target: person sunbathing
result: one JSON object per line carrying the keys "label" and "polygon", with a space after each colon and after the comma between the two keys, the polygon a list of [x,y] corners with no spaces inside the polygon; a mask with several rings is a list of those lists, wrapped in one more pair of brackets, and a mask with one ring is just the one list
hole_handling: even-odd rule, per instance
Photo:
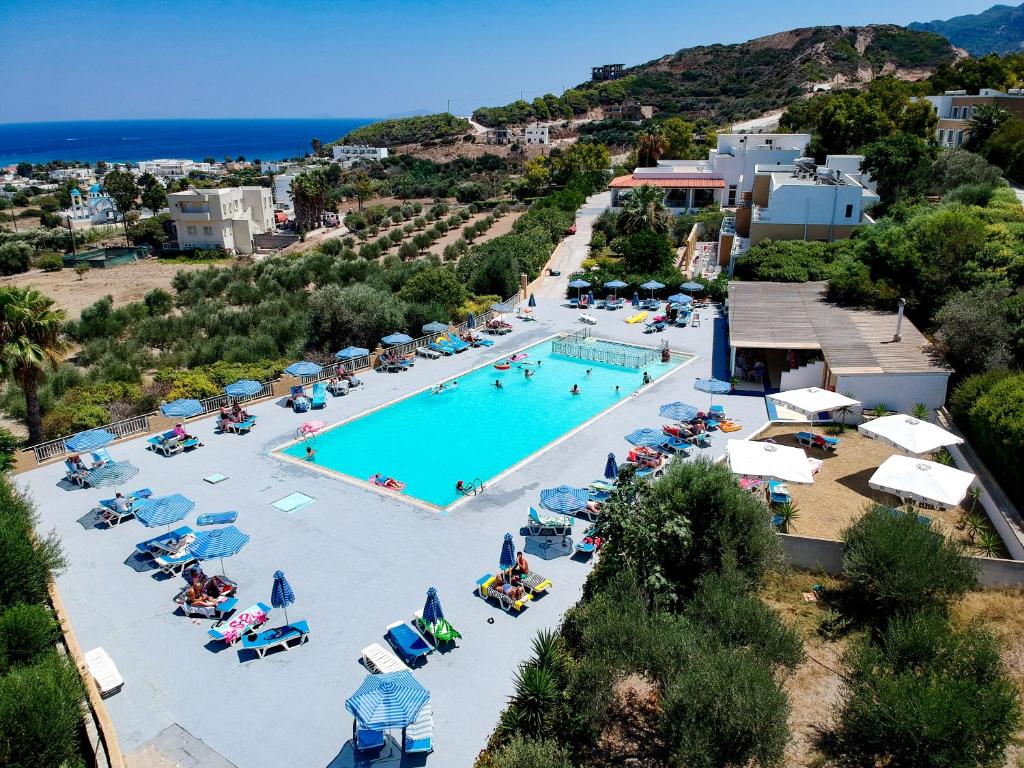
{"label": "person sunbathing", "polygon": [[516,564],[514,568],[514,572],[523,575],[527,574],[530,570],[528,562],[525,557],[523,551],[518,551],[516,558]]}
{"label": "person sunbathing", "polygon": [[74,469],[76,473],[84,473],[89,471],[81,457],[77,454],[73,454],[68,460],[71,465]]}
{"label": "person sunbathing", "polygon": [[[525,589],[513,583],[507,583],[500,573],[495,577],[494,588],[505,595],[513,599],[521,599],[525,594]],[[510,582],[514,581],[518,581],[517,577],[510,577]]]}
{"label": "person sunbathing", "polygon": [[402,490],[402,484],[393,478],[390,477],[384,478],[381,473],[376,473],[371,479],[374,484],[387,488],[397,490]]}
{"label": "person sunbathing", "polygon": [[595,514],[599,514],[601,510],[601,504],[594,500],[588,500],[586,505],[586,509],[588,513]]}
{"label": "person sunbathing", "polygon": [[209,595],[204,585],[199,572],[197,572],[186,594],[186,600],[189,605],[197,607],[209,607],[216,606],[219,601],[219,591],[214,595]]}
{"label": "person sunbathing", "polygon": [[242,409],[240,405],[236,402],[233,406],[232,411],[232,415],[236,421],[244,421],[248,419],[249,415],[246,410]]}

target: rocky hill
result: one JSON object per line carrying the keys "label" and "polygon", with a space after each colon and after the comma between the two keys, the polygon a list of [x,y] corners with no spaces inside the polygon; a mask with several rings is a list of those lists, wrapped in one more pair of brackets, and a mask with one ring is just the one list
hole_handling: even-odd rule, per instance
{"label": "rocky hill", "polygon": [[936,33],[945,37],[974,56],[980,56],[990,53],[1011,53],[1024,49],[1024,5],[1018,6],[996,5],[981,13],[958,16],[947,20],[938,20],[927,22],[916,22],[908,26],[911,29]]}
{"label": "rocky hill", "polygon": [[[894,74],[905,79],[924,79],[940,64],[954,61],[959,53],[946,39],[931,32],[912,31],[888,24],[859,27],[819,27],[795,29],[732,45],[710,45],[684,49],[626,71],[631,80],[626,95],[637,103],[653,105],[660,111],[724,122],[752,117],[781,106],[803,94],[823,87],[866,82],[881,74]],[[590,83],[578,86],[583,89],[594,87]]]}

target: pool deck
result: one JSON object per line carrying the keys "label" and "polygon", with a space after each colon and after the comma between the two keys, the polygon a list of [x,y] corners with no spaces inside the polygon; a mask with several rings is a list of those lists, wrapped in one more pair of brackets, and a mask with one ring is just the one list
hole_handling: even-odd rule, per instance
{"label": "pool deck", "polygon": [[[474,595],[475,580],[496,569],[503,533],[511,530],[521,548],[520,530],[541,489],[562,484],[583,484],[601,475],[609,450],[622,460],[628,446],[622,436],[638,427],[659,427],[658,405],[678,399],[705,408],[710,396],[693,390],[693,379],[724,371],[725,322],[702,309],[703,325],[648,335],[622,321],[629,310],[595,311],[594,336],[655,346],[665,338],[675,350],[697,355],[694,360],[583,427],[447,514],[439,514],[269,456],[270,450],[294,437],[296,426],[314,416],[293,413],[277,401],[255,405],[258,426],[249,436],[215,435],[213,417],[188,423],[206,446],[168,459],[145,450],[145,437],[111,447],[113,457],[135,463],[142,470],[125,490],[148,486],[158,495],[179,491],[197,502],[195,514],[238,509],[237,526],[252,536],[249,545],[225,563],[227,575],[238,582],[240,606],[269,601],[273,571],[283,568],[297,596],[288,618],[308,620],[312,636],[304,646],[256,660],[207,640],[208,620],[192,620],[174,612],[173,597],[184,583],[179,577],[162,579],[128,566],[135,544],[161,532],[130,521],[112,529],[86,529],[78,521],[111,490],[68,490],[62,482],[63,464],[50,465],[16,477],[39,505],[42,530],[57,529],[70,563],[56,581],[83,648],[105,647],[127,683],[106,704],[131,765],[149,764],[141,757],[167,741],[156,736],[175,723],[236,767],[368,765],[354,758],[350,742],[352,723],[343,703],[367,674],[359,662],[360,648],[383,639],[385,627],[422,607],[427,586],[437,587],[447,617],[464,635],[454,651],[433,654],[414,673],[431,692],[435,722],[433,755],[374,761],[373,765],[423,765],[470,768],[512,690],[513,669],[530,654],[530,641],[538,629],[557,626],[564,611],[577,601],[590,565],[566,557],[546,562],[534,557],[532,567],[552,580],[554,589],[518,615],[508,615]],[[333,424],[556,333],[580,328],[578,313],[552,299],[540,298],[534,323],[510,318],[515,332],[496,339],[495,346],[437,360],[420,359],[405,373],[361,375],[365,385],[346,397],[334,398],[315,416]],[[762,396],[728,395],[715,398],[745,429],[731,435],[716,433],[703,455],[720,456],[728,437],[745,437],[768,421]],[[316,498],[313,504],[287,515],[270,504],[296,491]],[[216,472],[229,478],[214,486],[201,479]],[[374,450],[401,450],[400,441],[388,441]],[[283,623],[283,612],[274,610],[268,627]],[[458,461],[453,457],[424,457],[424,461]],[[216,562],[206,564],[208,574],[220,571]],[[211,759],[187,764],[224,765]]]}

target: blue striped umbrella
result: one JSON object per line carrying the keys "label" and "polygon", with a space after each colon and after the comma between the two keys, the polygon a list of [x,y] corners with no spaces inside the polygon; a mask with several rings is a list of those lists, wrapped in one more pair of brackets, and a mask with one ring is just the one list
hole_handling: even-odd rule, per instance
{"label": "blue striped umbrella", "polygon": [[369,354],[369,349],[352,346],[350,346],[338,351],[335,355],[335,358],[339,360],[350,360],[359,357],[365,356]]}
{"label": "blue striped umbrella", "polygon": [[195,502],[180,494],[176,493],[167,496],[144,499],[136,502],[133,508],[137,517],[146,527],[153,527],[161,525],[168,525],[184,518],[196,507]]}
{"label": "blue striped umbrella", "polygon": [[665,288],[665,285],[655,280],[651,280],[642,284],[640,287],[645,290],[649,290],[651,293],[651,298],[654,299],[654,291],[659,290]]}
{"label": "blue striped umbrella", "polygon": [[293,376],[299,376],[319,374],[322,370],[322,366],[310,361],[300,361],[290,365],[284,369],[284,373]]}
{"label": "blue striped umbrella", "polygon": [[699,282],[691,281],[692,282],[687,282],[680,285],[680,289],[691,292],[702,292],[705,288],[705,286]]}
{"label": "blue striped umbrella", "polygon": [[203,407],[199,400],[191,399],[179,399],[172,402],[160,406],[161,413],[166,416],[187,418],[201,414],[203,411]]}
{"label": "blue striped umbrella", "polygon": [[476,318],[474,313],[469,313],[466,321],[468,329],[476,329]]}
{"label": "blue striped umbrella", "polygon": [[396,333],[386,336],[381,339],[382,343],[389,345],[397,345],[409,343],[413,341],[411,337],[403,333]]}
{"label": "blue striped umbrella", "polygon": [[698,408],[682,402],[677,401],[663,405],[659,409],[659,414],[664,417],[680,422],[693,420],[699,412]]}
{"label": "blue striped umbrella", "polygon": [[499,567],[503,570],[511,569],[516,563],[515,548],[512,534],[507,532],[504,536],[499,563]]}
{"label": "blue striped umbrella", "polygon": [[284,608],[286,624],[288,623],[287,606],[295,602],[295,595],[283,571],[279,570],[274,573],[274,579],[271,596],[271,603],[274,608]]}
{"label": "blue striped umbrella", "polygon": [[86,451],[90,451],[96,448],[101,448],[106,446],[115,440],[117,436],[106,430],[101,428],[88,430],[78,433],[65,440],[65,446],[67,450],[77,452]]}
{"label": "blue striped umbrella", "polygon": [[529,297],[528,303],[528,307],[534,308],[538,305],[537,304],[535,297],[533,293],[531,293]]}
{"label": "blue striped umbrella", "polygon": [[224,389],[225,394],[231,397],[246,397],[254,395],[260,392],[264,386],[261,383],[253,380],[240,380],[228,385]]}
{"label": "blue striped umbrella", "polygon": [[617,293],[618,289],[626,287],[628,285],[624,282],[619,280],[613,280],[605,283],[603,287],[613,289],[614,296],[617,298]]}
{"label": "blue striped umbrella", "polygon": [[422,617],[425,625],[432,626],[444,618],[442,607],[435,588],[430,586],[427,591],[427,595],[423,610]]}
{"label": "blue striped umbrella", "polygon": [[657,430],[649,428],[643,428],[633,431],[624,437],[627,441],[636,446],[657,447],[663,444],[667,439],[661,430]]}
{"label": "blue striped umbrella", "polygon": [[446,324],[438,322],[431,322],[421,327],[424,334],[432,334],[441,333],[447,331],[448,327]]}
{"label": "blue striped umbrella", "polygon": [[354,694],[346,700],[345,707],[363,728],[377,731],[404,728],[412,723],[422,708],[430,699],[430,694],[414,677],[410,671],[405,670],[398,672],[368,675]]}
{"label": "blue striped umbrella", "polygon": [[86,475],[88,484],[94,487],[109,487],[118,486],[137,475],[140,469],[129,462],[109,462],[97,469],[91,470]]}
{"label": "blue striped umbrella", "polygon": [[670,303],[684,304],[688,304],[692,303],[693,299],[691,296],[683,294],[674,294],[669,296],[667,300]]}
{"label": "blue striped umbrella", "polygon": [[713,406],[713,396],[716,394],[724,394],[729,393],[732,389],[732,383],[714,378],[702,378],[695,381],[694,386],[696,390],[711,394],[710,402]]}
{"label": "blue striped umbrella", "polygon": [[567,485],[563,485],[556,488],[542,490],[540,494],[540,505],[553,512],[564,514],[575,512],[585,509],[589,495],[587,489],[575,488]]}
{"label": "blue striped umbrella", "polygon": [[613,480],[617,478],[619,470],[614,453],[609,452],[604,472],[604,476],[606,479]]}
{"label": "blue striped umbrella", "polygon": [[223,528],[197,533],[195,539],[189,548],[192,555],[201,560],[220,558],[222,567],[222,573],[224,573],[223,558],[232,556],[240,551],[250,539],[249,535],[243,533],[235,526],[231,525]]}
{"label": "blue striped umbrella", "polygon": [[568,283],[568,287],[580,289],[587,288],[591,287],[591,284],[585,280],[581,279],[577,279]]}

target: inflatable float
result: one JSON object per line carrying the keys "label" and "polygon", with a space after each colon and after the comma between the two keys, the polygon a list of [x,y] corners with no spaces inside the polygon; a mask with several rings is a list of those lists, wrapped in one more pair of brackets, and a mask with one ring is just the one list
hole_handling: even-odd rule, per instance
{"label": "inflatable float", "polygon": [[508,358],[508,362],[512,363],[513,362],[519,362],[524,360],[528,358],[528,353],[516,353]]}
{"label": "inflatable float", "polygon": [[509,370],[511,366],[508,361],[502,361],[494,364],[494,368],[498,370]]}
{"label": "inflatable float", "polygon": [[368,482],[376,486],[395,491],[403,491],[407,487],[405,483],[396,480],[390,477],[385,477],[378,473],[368,478]]}

